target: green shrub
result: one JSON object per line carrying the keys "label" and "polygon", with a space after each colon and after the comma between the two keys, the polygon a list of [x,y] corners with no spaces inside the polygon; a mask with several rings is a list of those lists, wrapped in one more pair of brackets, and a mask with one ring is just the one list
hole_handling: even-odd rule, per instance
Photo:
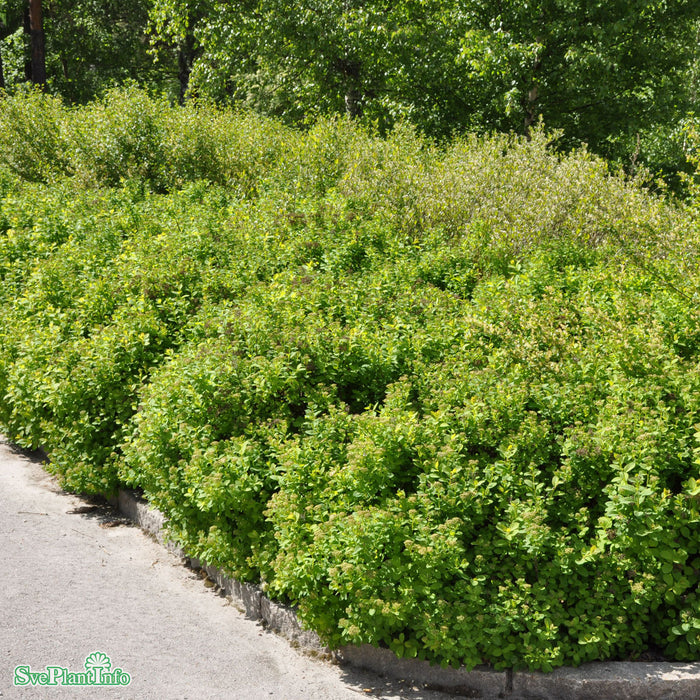
{"label": "green shrub", "polygon": [[75,193],[66,204],[65,190],[53,197],[33,190],[22,217],[12,211],[14,202],[6,199],[5,208],[14,227],[3,239],[8,255],[2,283],[11,304],[1,307],[0,324],[5,341],[0,354],[0,390],[8,397],[2,408],[2,421],[11,438],[27,447],[45,446],[66,486],[81,491],[113,490],[117,483],[113,463],[124,430],[135,410],[136,393],[153,365],[160,362],[166,349],[182,342],[181,330],[202,301],[205,276],[226,264],[230,254],[212,221],[221,216],[184,194],[181,200],[162,200],[125,191]]}
{"label": "green shrub", "polygon": [[74,112],[74,119],[70,127],[70,158],[77,175],[85,184],[114,186],[125,180],[141,180],[147,182],[157,191],[164,191],[167,186],[164,172],[166,157],[164,146],[163,116],[170,108],[166,101],[153,99],[142,91],[134,88],[121,88],[108,91],[102,99]]}
{"label": "green shrub", "polygon": [[[384,304],[390,283],[394,284],[393,293],[407,305],[413,305],[411,285],[381,278],[360,287],[350,281],[331,287],[332,277],[317,274],[303,277],[279,274],[276,280],[214,314],[206,309],[192,320],[195,337],[152,376],[135,423],[136,429],[125,451],[124,480],[145,490],[157,505],[169,513],[174,534],[200,555],[246,578],[259,571],[259,565],[251,558],[268,528],[263,518],[264,504],[277,487],[272,446],[289,434],[298,434],[305,426],[309,415],[333,405],[356,415],[383,399],[387,385],[405,371],[422,336],[417,332],[412,342],[408,336],[425,324],[428,314],[418,312],[400,328],[390,327]],[[227,488],[206,496],[222,500],[224,505],[203,507],[198,484],[205,454],[207,480],[225,480],[230,461],[219,459],[229,440],[237,452],[242,442],[257,461],[251,464],[258,490],[242,512],[232,506]],[[211,527],[228,546],[212,550],[208,546]],[[241,541],[240,529],[245,527],[251,540]],[[193,460],[200,466],[193,472],[189,467]],[[219,518],[228,518],[226,528]]]}
{"label": "green shrub", "polygon": [[[692,458],[699,404],[693,391],[681,392],[680,385],[697,383],[696,369],[679,364],[678,356],[648,322],[640,333],[640,301],[652,314],[667,301],[657,288],[658,302],[620,292],[610,271],[597,268],[566,284],[540,286],[549,271],[539,265],[532,271],[483,283],[463,324],[463,341],[455,343],[442,361],[389,389],[383,408],[354,417],[334,412],[313,421],[306,435],[280,448],[280,490],[271,498],[269,512],[278,546],[271,589],[298,602],[304,619],[334,642],[382,643],[403,654],[473,666],[486,659],[500,666],[525,664],[538,668],[641,653],[651,639],[684,658],[697,658],[697,614],[685,611],[686,627],[677,628],[684,602],[696,600],[698,549],[693,533],[697,525]],[[614,294],[610,309],[587,306],[585,280]],[[672,630],[684,629],[677,644]]]}
{"label": "green shrub", "polygon": [[0,155],[0,162],[11,171],[20,177],[31,182],[45,182],[53,177],[65,174],[70,171],[70,161],[67,155],[66,123],[70,121],[70,111],[64,106],[59,98],[45,95],[38,90],[25,91],[10,95],[0,91]]}
{"label": "green shrub", "polygon": [[273,121],[261,118],[251,113],[235,113],[204,104],[189,103],[184,109],[170,109],[164,114],[165,132],[165,156],[163,165],[169,189],[179,189],[189,182],[204,181],[222,186],[241,197],[249,196],[255,193],[259,182],[275,167],[275,163],[287,149],[293,149],[294,134]]}
{"label": "green shrub", "polygon": [[303,134],[271,122],[195,104],[181,110],[129,89],[82,109],[52,111],[67,143],[84,133],[48,186],[12,166],[21,150],[0,153],[5,168],[0,195],[0,424],[10,438],[25,446],[45,446],[63,483],[74,490],[103,491],[125,484],[140,488],[167,516],[172,533],[192,554],[265,588],[298,608],[301,617],[332,645],[366,642],[439,663],[542,669],[606,658],[636,658],[653,646],[679,661],[700,659],[700,547],[697,539],[700,498],[700,333],[697,211],[653,196],[583,151],[564,156],[553,153],[550,136],[536,131],[529,142],[503,136],[468,138],[438,149],[403,127],[381,140],[342,120],[322,122]]}
{"label": "green shrub", "polygon": [[190,103],[184,108],[175,108],[163,98],[154,97],[135,87],[122,87],[107,91],[101,99],[84,106],[70,109],[63,106],[60,100],[35,91],[3,96],[0,100],[0,163],[22,178],[35,182],[45,182],[60,176],[72,175],[85,187],[116,186],[123,182],[139,183],[156,192],[174,191],[199,180],[224,186],[242,196],[250,195],[284,152],[295,153],[298,142],[296,135],[273,121],[250,114],[226,111],[209,104]]}

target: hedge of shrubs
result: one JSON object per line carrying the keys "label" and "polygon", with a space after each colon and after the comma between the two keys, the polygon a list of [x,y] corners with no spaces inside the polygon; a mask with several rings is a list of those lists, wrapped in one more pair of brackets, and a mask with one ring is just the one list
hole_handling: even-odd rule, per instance
{"label": "hedge of shrubs", "polygon": [[175,108],[132,89],[76,110],[38,94],[0,98],[0,426],[22,447],[44,446],[65,488],[90,493],[136,486],[168,516],[171,533],[196,555],[296,606],[302,619],[332,645],[366,642],[439,663],[544,669],[598,659],[636,658],[651,650],[679,660],[700,660],[700,284],[697,212],[652,195],[584,151],[557,155],[551,135],[538,131],[529,142],[498,134],[437,147],[404,128],[381,140],[342,121],[323,122],[300,133],[247,114],[231,114],[206,105]]}

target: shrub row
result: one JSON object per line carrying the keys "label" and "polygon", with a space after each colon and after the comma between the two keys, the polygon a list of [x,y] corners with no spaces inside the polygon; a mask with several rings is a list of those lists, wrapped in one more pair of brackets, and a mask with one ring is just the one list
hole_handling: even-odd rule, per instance
{"label": "shrub row", "polygon": [[103,99],[79,108],[66,107],[60,99],[35,92],[0,96],[0,161],[25,180],[45,183],[69,174],[84,186],[117,185],[126,180],[142,181],[155,191],[167,191],[180,188],[184,183],[200,179],[206,179],[238,192],[246,192],[285,145],[285,136],[290,139],[294,135],[271,121],[257,118],[251,113],[241,114],[235,119],[211,105],[201,108],[193,103],[184,109],[175,109],[163,98],[151,97],[137,88],[119,88],[107,92]]}
{"label": "shrub row", "polygon": [[[680,660],[700,659],[700,328],[697,216],[607,172],[605,164],[584,152],[557,156],[541,131],[529,143],[504,136],[462,140],[441,151],[404,128],[378,140],[343,122],[323,122],[306,133],[201,106],[177,110],[137,92],[118,92],[86,108],[69,110],[48,98],[17,96],[0,101],[0,314],[0,424],[9,437],[25,447],[45,446],[65,487],[91,493],[136,486],[167,515],[172,533],[195,555],[245,580],[261,580],[270,593],[297,606],[302,619],[333,645],[367,642],[440,663],[545,669],[597,659],[636,657],[652,648]],[[43,145],[15,138],[32,123]]]}

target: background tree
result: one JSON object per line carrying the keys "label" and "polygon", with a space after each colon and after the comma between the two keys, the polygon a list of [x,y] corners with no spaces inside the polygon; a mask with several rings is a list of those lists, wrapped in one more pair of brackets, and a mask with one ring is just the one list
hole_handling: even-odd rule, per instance
{"label": "background tree", "polygon": [[194,32],[216,12],[217,3],[210,0],[151,0],[149,7],[149,32],[155,55],[161,58],[165,56],[171,63],[175,62],[177,66],[178,90],[178,102],[183,103],[189,89],[190,76],[198,51],[198,43]]}
{"label": "background tree", "polygon": [[[193,2],[174,0],[154,0],[152,12],[155,39],[184,40],[186,30],[192,32],[198,51],[192,70],[191,91],[207,94],[217,99],[245,103],[265,113],[274,114],[292,122],[312,119],[321,114],[344,113],[386,126],[405,116],[425,126],[443,124],[456,115],[454,104],[464,113],[464,89],[459,90],[460,77],[454,69],[454,58],[459,50],[459,35],[438,2],[428,8],[416,0],[394,3],[369,0],[319,0],[311,3],[271,1],[261,4],[245,0],[235,5],[226,1]],[[199,21],[191,21],[198,10]]]}
{"label": "background tree", "polygon": [[[106,88],[129,80],[160,89],[168,89],[174,85],[176,77],[173,61],[164,60],[156,64],[150,54],[146,31],[149,7],[148,0],[43,0],[42,5],[45,43],[46,89],[72,102],[85,102]],[[29,9],[28,0],[0,0],[0,7],[4,10],[6,18],[4,36],[0,35],[0,51],[8,58],[5,62],[7,87],[11,89],[32,75],[24,76],[18,67],[32,56],[31,43],[22,38],[23,8]]]}
{"label": "background tree", "polygon": [[625,162],[633,158],[661,161],[683,155],[660,153],[659,125],[675,124],[690,108],[688,70],[696,50],[700,4],[693,0],[535,0],[526,4],[518,0],[437,0],[388,3],[375,0],[324,0],[256,3],[250,0],[234,3],[221,0],[153,0],[151,11],[154,41],[175,36],[182,42],[189,32],[197,48],[188,89],[222,100],[245,103],[293,122],[328,113],[345,113],[386,127],[405,117],[429,134],[445,137],[454,131],[503,129],[526,133],[541,117],[549,127],[564,129],[566,147],[585,141],[594,151]]}
{"label": "background tree", "polygon": [[53,89],[72,101],[86,101],[106,87],[129,80],[161,89],[166,88],[173,71],[173,65],[165,62],[155,65],[149,50],[146,33],[148,18],[148,0],[45,0],[45,25],[47,37],[47,66]]}
{"label": "background tree", "polygon": [[471,0],[467,20],[469,26],[458,62],[490,88],[481,109],[487,122],[501,129],[513,128],[527,133],[532,124],[542,116],[548,126],[563,129],[567,146],[586,141],[593,150],[613,158],[621,159],[650,146],[660,125],[676,124],[692,104],[687,73],[697,49],[697,19],[700,15],[700,3],[683,0],[609,0],[581,3],[568,0],[541,0],[531,3],[503,0],[495,12],[493,2]]}
{"label": "background tree", "polygon": [[3,8],[0,7],[0,90],[5,88],[5,84],[3,64],[2,57],[2,41],[6,35],[6,14]]}
{"label": "background tree", "polygon": [[25,61],[24,40],[24,19],[28,7],[27,3],[21,0],[0,0],[0,64],[2,68],[2,87],[7,87],[13,78],[13,45],[18,45],[23,48],[18,52],[21,57],[21,74],[24,79],[24,65]]}
{"label": "background tree", "polygon": [[32,82],[37,85],[43,86],[46,82],[45,44],[43,23],[42,0],[28,0],[29,6],[28,19],[31,51],[30,70]]}
{"label": "background tree", "polygon": [[[223,102],[243,104],[291,123],[310,122],[325,114],[344,114],[386,130],[399,120],[407,120],[429,135],[443,139],[454,132],[502,130],[527,134],[541,118],[549,128],[562,129],[561,147],[568,148],[584,142],[596,152],[626,165],[632,171],[643,162],[662,174],[674,173],[684,163],[682,122],[697,106],[699,3],[695,0],[536,0],[404,0],[390,4],[384,0],[238,0],[43,0],[47,89],[73,102],[87,101],[107,87],[130,80],[168,93],[183,102],[186,95],[204,95]],[[39,70],[23,71],[32,50],[22,31],[22,15],[28,13],[30,0],[0,0],[4,20],[0,28],[0,55],[5,81],[10,89]]]}

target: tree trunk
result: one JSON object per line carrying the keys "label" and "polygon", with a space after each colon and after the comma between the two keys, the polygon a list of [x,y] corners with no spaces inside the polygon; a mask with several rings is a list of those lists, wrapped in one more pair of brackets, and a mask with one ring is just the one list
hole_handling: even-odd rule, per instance
{"label": "tree trunk", "polygon": [[45,50],[42,14],[42,0],[29,0],[29,25],[31,41],[31,79],[34,84],[42,86],[46,84]]}
{"label": "tree trunk", "polygon": [[179,104],[184,104],[189,86],[189,82],[195,56],[195,43],[194,34],[189,29],[184,39],[180,44],[178,48],[178,77],[180,85],[179,92]]}
{"label": "tree trunk", "polygon": [[[0,51],[0,90],[5,89],[6,85],[5,84],[1,49]],[[5,30],[6,28],[1,18],[0,21],[0,40],[4,39],[6,34]]]}
{"label": "tree trunk", "polygon": [[[30,34],[31,36],[30,25],[30,11],[28,3],[24,8],[23,17],[23,32],[29,43],[31,44]],[[32,66],[31,55],[24,54],[24,77],[27,82],[31,82],[32,78]]]}
{"label": "tree trunk", "polygon": [[538,87],[535,85],[529,90],[527,99],[524,105],[525,114],[523,128],[524,126],[524,134],[527,140],[531,141],[531,127],[536,123],[538,115],[536,105],[539,95]]}
{"label": "tree trunk", "polygon": [[350,87],[346,92],[344,99],[345,103],[346,114],[353,120],[361,115],[361,105],[359,92],[354,87]]}
{"label": "tree trunk", "polygon": [[341,74],[344,85],[344,101],[346,113],[352,120],[362,115],[362,99],[361,82],[360,78],[362,69],[361,63],[357,60],[350,58],[346,53],[346,56],[336,61],[335,66],[336,70]]}
{"label": "tree trunk", "polygon": [[[531,71],[530,80],[530,86],[527,95],[522,101],[522,105],[524,113],[524,119],[523,124],[524,134],[527,140],[531,141],[531,129],[536,123],[540,114],[538,107],[538,101],[540,97],[539,88],[537,82],[537,77],[542,65],[543,56],[547,49],[545,48],[536,55]],[[543,43],[542,37],[537,37],[536,41],[541,47]]]}

